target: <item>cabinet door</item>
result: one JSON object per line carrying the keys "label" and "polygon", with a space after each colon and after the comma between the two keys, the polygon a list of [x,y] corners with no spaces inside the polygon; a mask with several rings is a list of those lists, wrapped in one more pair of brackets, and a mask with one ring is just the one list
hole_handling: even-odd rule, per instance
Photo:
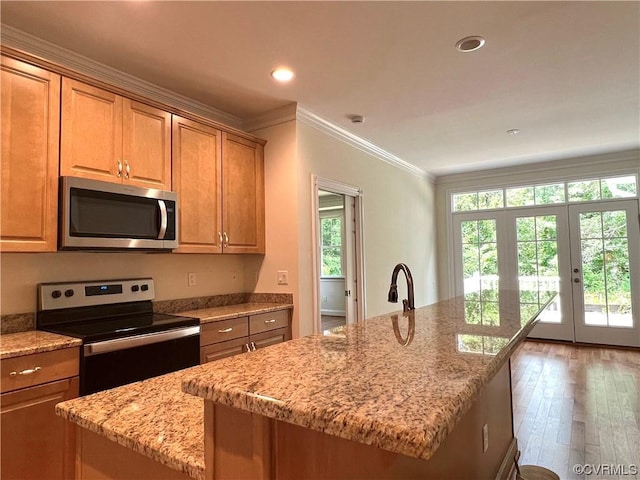
{"label": "cabinet door", "polygon": [[255,335],[251,335],[250,340],[254,344],[256,348],[263,348],[290,340],[289,328],[282,328],[274,330]]}
{"label": "cabinet door", "polygon": [[54,406],[58,403],[78,396],[78,377],[73,378],[7,393],[0,396],[1,444],[0,477],[4,480],[18,479],[23,480],[32,479],[36,480],[45,479],[50,480],[74,478],[74,426],[55,414]]}
{"label": "cabinet door", "polygon": [[223,197],[222,221],[226,242],[223,249],[227,253],[265,253],[264,200],[264,170],[263,149],[262,145],[228,133],[223,133],[222,161]]}
{"label": "cabinet door", "polygon": [[152,188],[164,190],[171,190],[171,114],[161,110],[123,97],[123,176],[124,182],[146,188]]}
{"label": "cabinet door", "polygon": [[209,345],[200,348],[200,363],[202,364],[228,357],[247,352],[246,344],[247,345],[249,341],[249,337],[243,337],[241,338]]}
{"label": "cabinet door", "polygon": [[0,247],[3,252],[26,252],[55,251],[57,247],[57,214],[60,93],[60,76],[44,70],[3,56],[1,63],[2,68],[1,79],[1,204]]}
{"label": "cabinet door", "polygon": [[73,176],[120,183],[123,169],[122,158],[122,97],[95,87],[63,77],[62,84],[61,152],[60,161],[60,174],[64,176]]}
{"label": "cabinet door", "polygon": [[172,131],[173,135],[172,140],[173,147],[172,168],[173,190],[178,193],[179,211],[179,226],[178,230],[179,246],[175,253],[221,253],[221,179],[220,175],[221,167],[220,131],[174,115]]}

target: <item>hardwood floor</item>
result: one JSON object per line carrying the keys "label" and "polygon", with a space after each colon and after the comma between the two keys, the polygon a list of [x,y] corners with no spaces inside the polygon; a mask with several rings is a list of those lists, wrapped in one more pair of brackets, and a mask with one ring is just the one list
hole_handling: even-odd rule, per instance
{"label": "hardwood floor", "polygon": [[346,324],[346,317],[342,316],[337,316],[321,315],[322,329],[323,331],[332,329],[336,327],[342,326]]}
{"label": "hardwood floor", "polygon": [[[640,480],[640,351],[526,341],[512,358],[512,379],[515,434],[521,451],[520,465],[535,464],[551,469],[563,479],[611,479]],[[578,475],[573,470],[575,464],[588,464],[586,474]]]}

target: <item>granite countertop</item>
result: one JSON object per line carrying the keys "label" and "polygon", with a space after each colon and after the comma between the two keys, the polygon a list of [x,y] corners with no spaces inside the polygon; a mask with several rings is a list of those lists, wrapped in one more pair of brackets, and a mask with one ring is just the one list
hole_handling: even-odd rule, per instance
{"label": "granite countertop", "polygon": [[16,333],[4,334],[0,337],[0,359],[5,359],[20,356],[80,346],[82,343],[80,339],[42,331],[34,330]]}
{"label": "granite countertop", "polygon": [[484,302],[482,311],[480,302],[458,297],[421,308],[407,314],[400,313],[380,316],[349,326],[329,336],[316,335],[297,339],[230,359],[224,359],[183,371],[183,390],[204,399],[423,460],[431,457],[457,423],[470,408],[481,390],[492,378],[534,326],[536,319],[520,320],[518,312],[518,292],[500,291],[500,302]]}
{"label": "granite countertop", "polygon": [[204,480],[204,436],[203,421],[204,411],[202,399],[183,393],[179,387],[185,371],[177,371],[169,374],[56,404],[56,413],[64,418],[176,470],[180,471],[197,480]]}
{"label": "granite countertop", "polygon": [[197,309],[185,311],[177,312],[177,315],[187,316],[200,318],[202,324],[244,316],[253,315],[275,311],[289,308],[293,308],[293,304],[285,303],[244,303],[231,305]]}

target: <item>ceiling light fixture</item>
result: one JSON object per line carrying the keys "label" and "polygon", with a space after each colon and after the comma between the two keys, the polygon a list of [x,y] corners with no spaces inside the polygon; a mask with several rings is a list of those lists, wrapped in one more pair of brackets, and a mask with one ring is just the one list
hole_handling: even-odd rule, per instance
{"label": "ceiling light fixture", "polygon": [[364,116],[360,115],[349,115],[348,117],[352,123],[357,124],[359,124],[364,123],[365,119]]}
{"label": "ceiling light fixture", "polygon": [[485,45],[485,39],[480,36],[468,36],[456,42],[455,46],[458,51],[465,53],[475,51],[481,48]]}
{"label": "ceiling light fixture", "polygon": [[287,68],[281,67],[271,71],[271,75],[276,81],[281,82],[288,82],[292,80],[294,76],[294,72]]}
{"label": "ceiling light fixture", "polygon": [[517,135],[520,131],[519,129],[515,128],[514,129],[510,129],[506,131],[507,134],[512,135]]}

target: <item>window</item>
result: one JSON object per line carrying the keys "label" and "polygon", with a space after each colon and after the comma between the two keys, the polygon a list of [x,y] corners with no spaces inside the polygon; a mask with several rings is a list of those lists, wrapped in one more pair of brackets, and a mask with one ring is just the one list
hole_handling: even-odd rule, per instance
{"label": "window", "polygon": [[323,277],[338,277],[343,276],[342,261],[342,232],[343,216],[327,216],[320,219],[322,235],[321,236],[322,275]]}
{"label": "window", "polygon": [[501,189],[456,193],[451,195],[452,212],[468,212],[492,209],[497,209],[545,205],[554,205],[578,202],[626,198],[633,198],[638,196],[637,180],[635,175],[622,176],[597,179],[590,179],[539,185],[518,186]]}

